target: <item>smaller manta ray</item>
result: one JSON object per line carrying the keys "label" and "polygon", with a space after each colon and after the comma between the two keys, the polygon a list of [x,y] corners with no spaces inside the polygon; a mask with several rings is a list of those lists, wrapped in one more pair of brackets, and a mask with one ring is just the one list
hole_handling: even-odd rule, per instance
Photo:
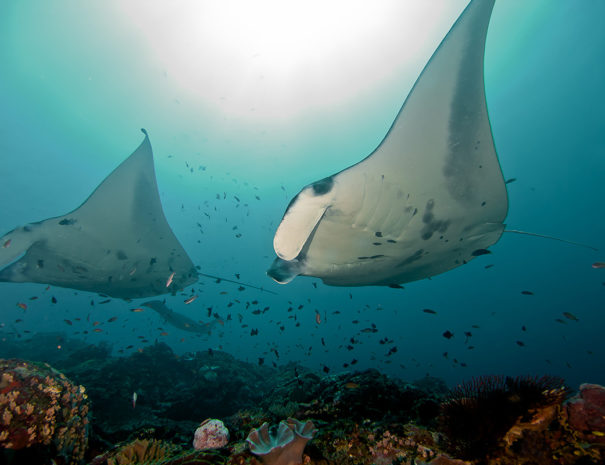
{"label": "smaller manta ray", "polygon": [[[0,282],[34,282],[99,293],[118,298],[127,299],[153,296],[171,292],[194,283],[198,277],[195,267],[169,226],[162,210],[154,169],[152,150],[146,131],[142,130],[146,136],[140,146],[105,179],[82,205],[68,214],[19,227],[4,235],[0,240]],[[170,285],[165,284],[171,275]]]}
{"label": "smaller manta ray", "polygon": [[165,305],[165,301],[154,300],[145,302],[141,305],[152,309],[162,316],[167,323],[177,328],[182,330],[200,334],[210,334],[212,329],[218,321],[215,319],[211,322],[203,324],[195,322],[195,321],[183,315],[172,310]]}
{"label": "smaller manta ray", "polygon": [[344,286],[383,285],[393,286],[433,276],[464,264],[482,254],[502,236],[508,206],[507,193],[493,142],[486,104],[483,77],[485,42],[494,0],[472,0],[448,33],[423,70],[385,137],[373,153],[360,162],[338,173],[304,187],[290,203],[276,232],[273,244],[277,256],[267,274],[279,283],[288,283],[297,275],[320,277],[327,285]]}

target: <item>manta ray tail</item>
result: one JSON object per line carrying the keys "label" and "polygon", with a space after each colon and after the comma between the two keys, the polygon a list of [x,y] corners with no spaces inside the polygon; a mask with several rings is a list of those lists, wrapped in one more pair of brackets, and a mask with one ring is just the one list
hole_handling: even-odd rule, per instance
{"label": "manta ray tail", "polygon": [[591,250],[598,251],[599,249],[594,247],[590,245],[585,244],[564,239],[552,236],[519,230],[504,230],[504,232],[509,233],[513,233],[543,238],[554,240],[566,243],[573,245],[591,249]]}
{"label": "manta ray tail", "polygon": [[198,273],[199,275],[217,280],[217,282],[224,281],[255,289],[272,294],[277,295],[277,293],[273,291],[265,289],[262,287],[257,286],[226,278],[218,276],[202,273]]}

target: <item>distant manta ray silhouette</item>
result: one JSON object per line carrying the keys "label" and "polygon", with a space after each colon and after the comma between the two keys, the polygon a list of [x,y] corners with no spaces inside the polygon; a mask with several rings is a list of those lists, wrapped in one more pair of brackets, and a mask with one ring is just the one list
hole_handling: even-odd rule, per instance
{"label": "distant manta ray silhouette", "polygon": [[[118,298],[129,299],[172,293],[196,282],[200,274],[231,282],[227,279],[199,273],[172,231],[163,212],[155,175],[152,150],[147,132],[142,128],[145,137],[140,146],[104,180],[81,206],[68,214],[19,227],[4,235],[0,240],[0,282],[34,282],[99,293]],[[244,283],[237,283],[247,287],[257,287]]]}

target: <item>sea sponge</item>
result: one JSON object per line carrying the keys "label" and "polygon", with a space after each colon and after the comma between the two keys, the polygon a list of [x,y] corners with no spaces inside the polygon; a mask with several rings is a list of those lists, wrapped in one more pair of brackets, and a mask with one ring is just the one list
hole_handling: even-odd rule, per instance
{"label": "sea sponge", "polygon": [[205,419],[196,430],[194,436],[193,445],[196,450],[214,449],[224,447],[229,441],[229,432],[221,420],[213,419]]}
{"label": "sea sponge", "polygon": [[271,435],[269,431],[269,426],[266,422],[258,428],[251,431],[246,439],[252,453],[261,457],[262,462],[266,465],[297,465],[302,464],[302,454],[307,442],[313,438],[318,431],[310,420],[304,423],[290,417],[286,421],[281,421],[278,426],[276,435]]}
{"label": "sea sponge", "polygon": [[572,428],[587,436],[590,442],[605,444],[605,387],[598,385],[585,383],[580,386],[579,393],[568,401],[567,406],[567,411],[569,418],[569,423]]}

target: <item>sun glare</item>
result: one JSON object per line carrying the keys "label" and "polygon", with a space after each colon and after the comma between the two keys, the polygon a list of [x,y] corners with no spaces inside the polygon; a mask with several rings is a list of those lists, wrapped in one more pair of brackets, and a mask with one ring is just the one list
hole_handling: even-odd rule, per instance
{"label": "sun glare", "polygon": [[397,71],[399,64],[415,60],[426,61],[426,50],[432,50],[441,38],[436,30],[448,30],[452,20],[448,19],[449,9],[453,18],[460,12],[460,4],[441,8],[441,3],[415,0],[394,0],[371,2],[360,0],[315,0],[297,1],[271,0],[207,1],[183,0],[169,3],[138,1],[116,3],[120,16],[126,18],[145,40],[149,55],[188,96],[221,106],[223,111],[257,117],[285,117],[309,107],[336,104]]}

